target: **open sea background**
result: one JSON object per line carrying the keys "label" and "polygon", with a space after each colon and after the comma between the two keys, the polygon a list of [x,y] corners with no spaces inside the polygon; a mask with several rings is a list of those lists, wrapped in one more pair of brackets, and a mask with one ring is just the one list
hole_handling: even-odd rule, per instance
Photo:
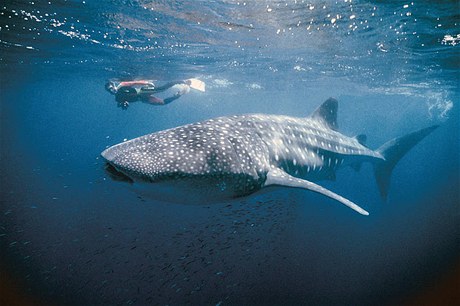
{"label": "open sea background", "polygon": [[[3,1],[0,5],[0,126],[1,137],[0,226],[0,303],[42,305],[184,305],[458,305],[460,244],[459,88],[460,9],[458,1],[403,1],[317,0],[113,1]],[[124,183],[113,181],[105,174],[100,152],[110,145],[156,131],[218,116],[248,113],[263,113],[306,116],[331,95],[339,100],[339,130],[347,135],[367,134],[369,147],[376,148],[389,139],[438,123],[440,127],[410,151],[394,169],[388,202],[380,200],[371,165],[365,164],[359,172],[347,168],[338,172],[336,181],[319,183],[354,201],[371,213],[364,217],[330,199],[307,191],[282,189],[212,206],[195,206],[161,203],[139,197]],[[124,112],[104,88],[107,79],[154,79],[160,82],[196,77],[207,83],[206,93],[192,92],[162,108],[135,102]]]}

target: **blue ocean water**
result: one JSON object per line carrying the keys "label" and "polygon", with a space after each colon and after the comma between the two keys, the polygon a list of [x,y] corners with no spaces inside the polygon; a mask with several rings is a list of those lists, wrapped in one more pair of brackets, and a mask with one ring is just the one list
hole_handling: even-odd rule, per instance
{"label": "blue ocean water", "polygon": [[[458,0],[433,4],[429,1],[232,1],[3,1],[0,5],[0,97],[1,169],[0,200],[1,302],[46,305],[134,304],[141,305],[344,305],[453,304],[451,292],[458,281],[460,201],[459,54],[460,37]],[[359,172],[347,168],[337,172],[337,180],[318,183],[364,207],[371,215],[364,217],[326,197],[301,190],[279,189],[233,202],[206,206],[193,206],[162,203],[140,197],[126,184],[109,179],[99,153],[111,145],[152,132],[218,116],[248,113],[261,113],[306,116],[331,95],[339,100],[339,127],[345,135],[367,134],[369,148],[376,148],[388,140],[437,123],[441,126],[408,153],[394,169],[388,202],[380,199],[370,164],[365,164]],[[206,93],[192,91],[167,106],[153,106],[138,102],[123,111],[103,86],[108,79],[156,79],[159,83],[195,77],[206,82]]]}

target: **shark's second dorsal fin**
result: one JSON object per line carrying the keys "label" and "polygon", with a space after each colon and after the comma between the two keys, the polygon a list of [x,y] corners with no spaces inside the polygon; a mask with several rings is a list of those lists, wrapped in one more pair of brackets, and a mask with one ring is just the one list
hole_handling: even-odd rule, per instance
{"label": "shark's second dorsal fin", "polygon": [[332,130],[338,130],[337,118],[338,102],[337,100],[333,98],[329,98],[315,110],[311,116],[311,117],[321,121]]}
{"label": "shark's second dorsal fin", "polygon": [[364,146],[366,146],[367,136],[364,134],[359,134],[354,137],[358,142],[359,143]]}

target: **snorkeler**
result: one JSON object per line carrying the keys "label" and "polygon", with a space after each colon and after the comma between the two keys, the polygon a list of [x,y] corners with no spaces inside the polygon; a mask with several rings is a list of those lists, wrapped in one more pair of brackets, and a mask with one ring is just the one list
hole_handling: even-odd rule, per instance
{"label": "snorkeler", "polygon": [[[179,98],[190,91],[190,88],[196,89],[203,92],[205,91],[205,83],[197,79],[189,79],[187,80],[170,82],[161,86],[157,86],[150,80],[124,81],[120,82],[110,81],[105,85],[105,89],[114,95],[119,107],[123,109],[128,109],[129,103],[133,102],[140,101],[156,105],[165,105],[170,103]],[[153,95],[167,90],[171,88],[177,89],[177,92],[172,96],[163,99]]]}

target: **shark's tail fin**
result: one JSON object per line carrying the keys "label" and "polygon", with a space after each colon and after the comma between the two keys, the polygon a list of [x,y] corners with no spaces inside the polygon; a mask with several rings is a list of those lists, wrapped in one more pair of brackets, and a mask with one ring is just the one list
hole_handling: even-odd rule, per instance
{"label": "shark's tail fin", "polygon": [[419,130],[398,138],[392,139],[381,146],[377,151],[382,154],[385,160],[376,164],[374,168],[376,179],[382,198],[386,200],[390,183],[390,179],[393,168],[404,155],[414,146],[425,137],[438,127],[437,125]]}

